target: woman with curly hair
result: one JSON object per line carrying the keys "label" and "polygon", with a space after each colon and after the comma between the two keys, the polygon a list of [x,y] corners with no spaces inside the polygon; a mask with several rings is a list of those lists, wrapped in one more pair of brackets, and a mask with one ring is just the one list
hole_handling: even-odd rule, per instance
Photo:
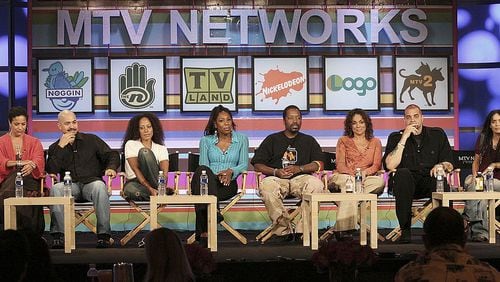
{"label": "woman with curly hair", "polygon": [[[248,148],[249,150],[248,138],[244,135],[235,131],[235,124],[230,110],[220,105],[213,108],[205,129],[204,134],[199,143],[200,156],[199,165],[193,176],[192,187],[193,194],[200,194],[200,189],[199,182],[202,171],[205,170],[208,177],[208,194],[217,196],[218,200],[226,200],[232,198],[237,192],[238,187],[236,179],[243,171],[247,170],[248,164]],[[207,209],[206,205],[196,205],[196,239],[204,247],[207,243]],[[222,215],[218,214],[218,222],[223,220]]]}
{"label": "woman with curly hair", "polygon": [[[336,148],[336,163],[337,169],[333,175],[329,178],[328,182],[329,190],[332,187],[338,187],[344,193],[347,179],[351,179],[354,184],[355,169],[360,167],[363,178],[364,193],[370,193],[381,194],[385,186],[384,178],[374,175],[381,169],[382,151],[381,141],[373,136],[373,128],[371,119],[367,113],[361,109],[357,108],[348,112],[344,124],[344,132],[343,136],[339,138]],[[335,229],[337,232],[338,237],[351,237],[356,227],[357,215],[357,203],[352,201],[346,201],[338,203],[337,219]]]}
{"label": "woman with curly hair", "polygon": [[164,135],[162,126],[157,116],[151,113],[144,113],[135,116],[130,120],[124,138],[122,147],[125,157],[125,172],[127,179],[124,188],[124,192],[125,196],[133,200],[149,200],[150,195],[157,195],[157,182],[159,171],[163,171],[166,177],[169,166],[169,154],[167,149],[164,145]]}

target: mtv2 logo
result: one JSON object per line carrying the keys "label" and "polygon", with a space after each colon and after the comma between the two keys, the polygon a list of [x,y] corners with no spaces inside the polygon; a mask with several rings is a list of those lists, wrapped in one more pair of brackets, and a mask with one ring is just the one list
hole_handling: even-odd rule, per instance
{"label": "mtv2 logo", "polygon": [[232,90],[234,69],[235,68],[229,67],[227,68],[184,68],[185,82],[187,91],[185,101],[186,104],[230,104],[234,102]]}

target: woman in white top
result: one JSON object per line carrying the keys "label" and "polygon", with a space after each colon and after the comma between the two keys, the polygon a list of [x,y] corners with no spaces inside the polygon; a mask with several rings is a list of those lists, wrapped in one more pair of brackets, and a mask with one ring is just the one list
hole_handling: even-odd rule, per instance
{"label": "woman in white top", "polygon": [[[169,165],[168,151],[164,144],[164,135],[162,127],[158,117],[151,113],[144,113],[139,115],[134,116],[129,122],[122,146],[125,156],[125,171],[127,179],[124,188],[124,193],[126,197],[134,200],[149,200],[149,195],[157,195],[157,182],[159,171],[163,171],[167,177]],[[171,193],[171,189],[167,189],[167,193]]]}

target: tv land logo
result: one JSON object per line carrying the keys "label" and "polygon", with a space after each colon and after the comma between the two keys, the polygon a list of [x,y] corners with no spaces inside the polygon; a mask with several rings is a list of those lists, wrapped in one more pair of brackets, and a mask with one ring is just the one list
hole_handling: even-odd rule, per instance
{"label": "tv land logo", "polygon": [[232,90],[233,83],[234,67],[218,68],[198,68],[186,67],[184,70],[186,86],[186,90],[185,104],[232,104],[234,101]]}
{"label": "tv land logo", "polygon": [[66,73],[63,64],[58,61],[53,63],[47,68],[41,70],[48,73],[44,86],[46,87],[45,94],[46,98],[50,100],[55,109],[59,111],[66,110],[72,110],[80,99],[82,99],[84,92],[82,87],[86,84],[88,80],[83,71],[77,71],[71,76]]}
{"label": "tv land logo", "polygon": [[360,77],[353,78],[351,77],[342,78],[341,76],[337,75],[331,75],[327,80],[327,88],[334,92],[340,91],[343,89],[347,91],[353,91],[360,96],[364,96],[368,93],[366,92],[376,89],[377,85],[377,82],[375,78],[371,77],[364,78]]}
{"label": "tv land logo", "polygon": [[155,98],[155,92],[154,87],[157,79],[147,77],[147,67],[136,62],[131,65],[126,67],[124,73],[119,76],[119,99],[122,104],[131,109],[142,109],[151,105]]}
{"label": "tv land logo", "polygon": [[262,88],[256,95],[263,95],[262,101],[265,99],[269,99],[276,100],[274,104],[277,104],[281,98],[286,97],[291,94],[291,90],[299,91],[303,89],[306,80],[304,75],[300,72],[295,71],[289,73],[283,72],[278,69],[273,69],[263,74]]}

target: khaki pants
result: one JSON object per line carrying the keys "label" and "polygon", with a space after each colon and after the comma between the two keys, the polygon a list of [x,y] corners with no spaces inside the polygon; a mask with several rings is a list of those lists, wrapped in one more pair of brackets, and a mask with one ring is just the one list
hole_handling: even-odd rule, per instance
{"label": "khaki pants", "polygon": [[[321,193],[325,192],[324,185],[322,181],[316,177],[308,174],[304,174],[296,176],[291,179],[283,179],[273,176],[269,176],[263,179],[260,184],[260,193],[264,202],[270,218],[276,226],[273,233],[279,236],[286,235],[294,231],[289,228],[291,227],[290,220],[288,213],[283,204],[283,199],[288,196],[292,196],[296,198],[302,198],[303,193]],[[296,225],[297,227],[296,232],[301,233],[302,231],[302,218]]]}
{"label": "khaki pants", "polygon": [[[337,212],[337,218],[335,226],[335,230],[338,231],[352,230],[356,228],[358,213],[358,202],[350,201],[344,201],[336,203],[338,207]],[[379,176],[367,176],[365,179],[363,184],[365,193],[369,193],[380,194],[383,192],[385,185],[384,179]],[[346,174],[334,173],[328,180],[328,185],[329,187],[332,183],[341,188],[340,189],[341,193],[345,193],[345,185],[347,178],[351,178],[354,184],[354,177]]]}

